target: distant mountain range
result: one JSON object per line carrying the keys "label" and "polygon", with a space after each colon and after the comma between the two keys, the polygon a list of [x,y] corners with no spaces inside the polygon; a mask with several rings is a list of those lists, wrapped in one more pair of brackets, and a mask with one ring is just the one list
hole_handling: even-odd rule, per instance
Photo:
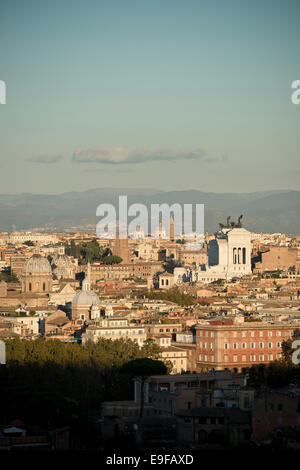
{"label": "distant mountain range", "polygon": [[118,206],[118,195],[128,195],[128,205],[137,202],[148,205],[152,203],[182,203],[201,203],[205,205],[205,231],[214,232],[218,226],[218,222],[225,222],[228,215],[235,221],[239,215],[243,214],[243,225],[251,231],[262,232],[282,232],[292,234],[300,234],[300,191],[268,191],[248,193],[209,193],[196,190],[178,191],[163,191],[152,189],[94,189],[82,192],[70,192],[54,195],[41,195],[26,193],[15,195],[0,195],[0,231],[8,231],[28,229],[38,227],[59,231],[76,227],[84,227],[88,225],[96,225],[99,219],[95,215],[97,206],[101,203],[111,203]]}

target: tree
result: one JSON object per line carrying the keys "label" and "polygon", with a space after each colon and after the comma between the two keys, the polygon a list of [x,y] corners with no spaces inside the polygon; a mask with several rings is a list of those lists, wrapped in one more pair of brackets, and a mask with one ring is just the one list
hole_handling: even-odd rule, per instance
{"label": "tree", "polygon": [[12,272],[11,274],[5,273],[0,273],[0,281],[4,281],[9,283],[12,282],[17,282],[19,281],[15,274]]}
{"label": "tree", "polygon": [[163,362],[159,360],[155,360],[148,358],[142,358],[130,361],[126,363],[120,368],[120,372],[135,377],[139,377],[141,385],[141,389],[140,408],[140,418],[144,417],[143,416],[144,404],[144,386],[146,381],[149,376],[154,375],[163,375],[167,374],[167,367]]}
{"label": "tree", "polygon": [[286,340],[282,342],[282,350],[283,356],[285,361],[291,361],[291,358],[293,351],[292,345],[293,341],[298,340],[300,339],[300,330],[298,329],[293,331],[293,337]]}
{"label": "tree", "polygon": [[31,247],[36,245],[30,240],[23,242],[23,245],[30,246]]}
{"label": "tree", "polygon": [[114,264],[118,264],[122,262],[122,258],[118,256],[112,255],[111,255],[104,257],[101,261],[105,264],[111,265]]}

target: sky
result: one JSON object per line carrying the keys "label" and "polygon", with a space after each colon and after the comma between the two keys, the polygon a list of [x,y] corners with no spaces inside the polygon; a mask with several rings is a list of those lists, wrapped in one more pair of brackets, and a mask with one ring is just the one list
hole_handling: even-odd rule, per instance
{"label": "sky", "polygon": [[300,105],[291,104],[291,83],[300,78],[300,0],[44,0],[0,0],[0,79],[6,83],[6,105],[0,104],[0,194],[24,192],[50,194],[99,188],[153,188],[163,190],[181,190],[194,189],[213,192],[247,192],[280,189],[299,189],[300,169]]}

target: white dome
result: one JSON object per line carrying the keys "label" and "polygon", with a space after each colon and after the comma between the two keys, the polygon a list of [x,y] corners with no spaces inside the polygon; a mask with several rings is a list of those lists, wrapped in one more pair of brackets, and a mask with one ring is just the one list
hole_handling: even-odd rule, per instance
{"label": "white dome", "polygon": [[83,290],[83,291],[78,292],[73,299],[72,304],[73,305],[82,305],[87,306],[98,305],[100,302],[99,298],[97,294],[91,291],[87,291]]}
{"label": "white dome", "polygon": [[38,254],[35,254],[25,262],[22,269],[22,273],[25,274],[51,274],[51,267],[49,262],[48,259]]}
{"label": "white dome", "polygon": [[66,255],[56,255],[52,260],[52,267],[55,268],[57,267],[62,268],[73,268],[73,264],[69,257]]}

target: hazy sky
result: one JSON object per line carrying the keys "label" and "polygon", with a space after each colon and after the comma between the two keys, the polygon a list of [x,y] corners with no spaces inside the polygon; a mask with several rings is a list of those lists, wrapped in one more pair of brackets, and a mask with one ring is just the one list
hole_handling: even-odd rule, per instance
{"label": "hazy sky", "polygon": [[194,189],[219,192],[240,192],[270,189],[299,189],[300,169],[300,105],[291,104],[291,82],[300,78],[300,0],[177,0],[0,0],[0,79],[7,83],[7,105],[0,105],[0,193],[53,193],[84,190],[99,187],[150,187],[160,189]]}

